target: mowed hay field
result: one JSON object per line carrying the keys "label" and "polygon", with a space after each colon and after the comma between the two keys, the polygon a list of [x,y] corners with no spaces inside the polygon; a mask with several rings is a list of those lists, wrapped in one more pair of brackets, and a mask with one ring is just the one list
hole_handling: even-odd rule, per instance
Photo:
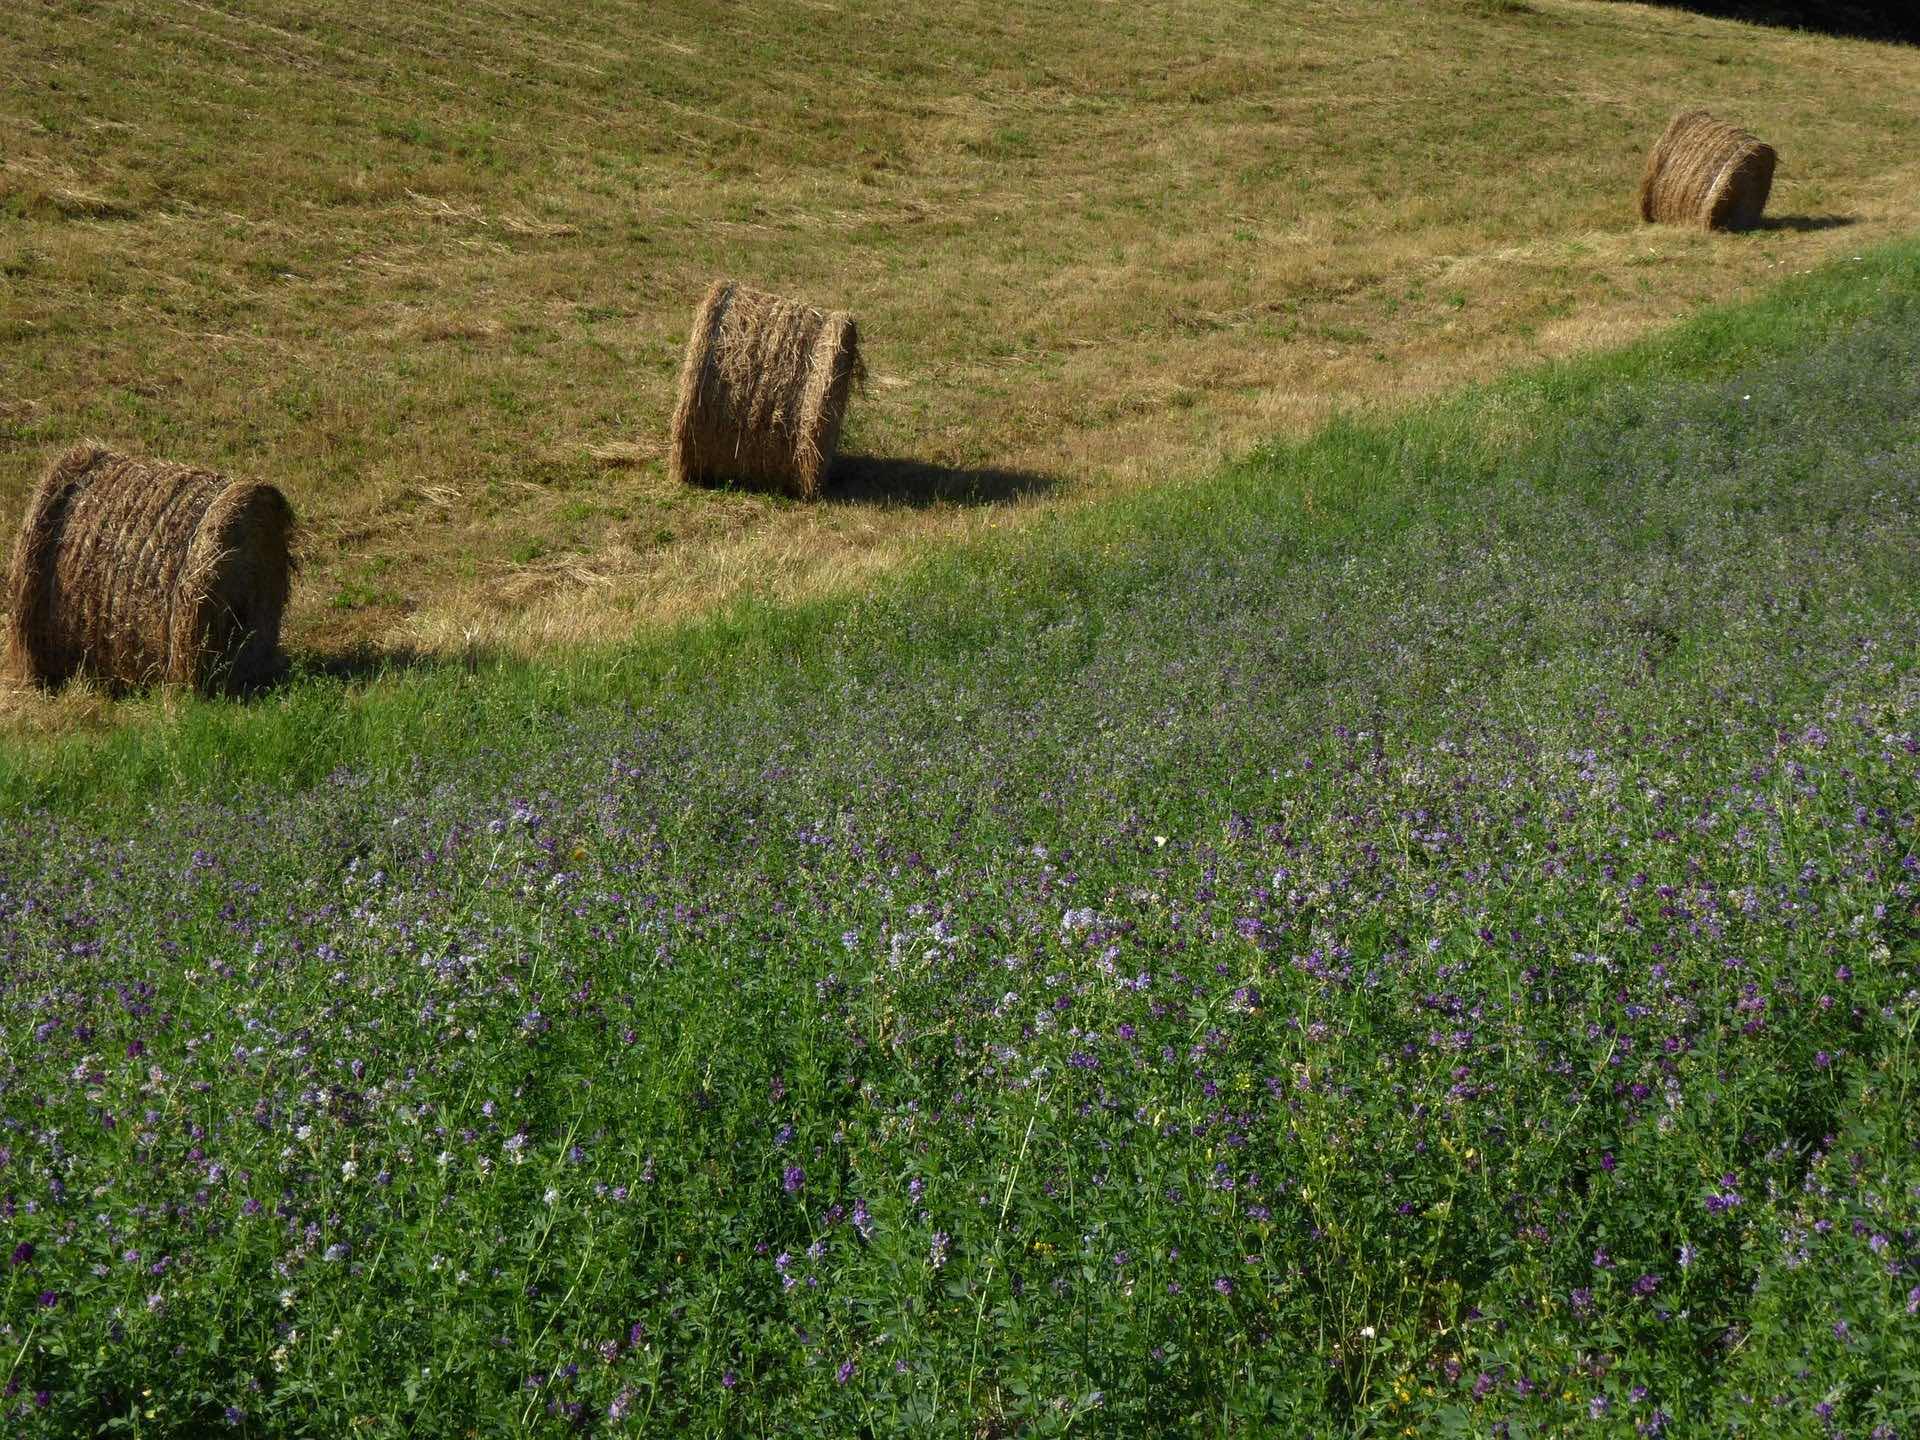
{"label": "mowed hay field", "polygon": [[[749,590],[803,596],[878,572],[921,544],[1213,464],[1259,437],[1485,376],[1526,357],[1622,341],[1705,300],[1729,298],[1920,223],[1920,50],[1782,32],[1614,2],[1299,3],[892,0],[787,5],[563,0],[367,6],[342,0],[27,0],[0,8],[0,516],[8,535],[50,454],[82,436],[266,481],[288,493],[306,527],[288,638],[296,655],[597,642]],[[828,504],[674,486],[663,442],[681,349],[702,291],[719,274],[858,316],[872,380],[852,411]],[[1639,168],[1672,112],[1696,105],[1752,130],[1782,153],[1766,230],[1734,238],[1642,227],[1633,210]]]}

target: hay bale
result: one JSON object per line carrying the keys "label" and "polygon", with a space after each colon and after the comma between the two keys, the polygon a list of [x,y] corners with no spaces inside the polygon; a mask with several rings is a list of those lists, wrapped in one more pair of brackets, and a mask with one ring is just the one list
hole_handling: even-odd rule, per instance
{"label": "hay bale", "polygon": [[1751,134],[1714,120],[1707,112],[1697,110],[1676,115],[1648,158],[1638,195],[1640,213],[1645,222],[1701,226],[1713,230],[1745,230],[1758,224],[1767,201],[1777,159],[1776,152]]}
{"label": "hay bale", "polygon": [[156,682],[192,686],[205,692],[244,688],[268,676],[275,664],[281,618],[291,587],[293,513],[279,490],[174,463],[125,457],[94,444],[81,444],[54,461],[30,500],[13,553],[9,582],[9,651],[20,678],[50,688],[82,674],[119,691]]}
{"label": "hay bale", "polygon": [[856,322],[844,312],[826,312],[723,280],[712,284],[697,312],[681,370],[678,401],[671,425],[670,473],[682,483],[734,480],[775,486],[805,500],[818,496],[834,457],[851,388],[863,375]]}

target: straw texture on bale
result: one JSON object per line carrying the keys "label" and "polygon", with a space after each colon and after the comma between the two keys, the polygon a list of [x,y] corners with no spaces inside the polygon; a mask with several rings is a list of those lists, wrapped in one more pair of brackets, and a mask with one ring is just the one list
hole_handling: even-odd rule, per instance
{"label": "straw texture on bale", "polygon": [[13,668],[22,679],[50,688],[82,675],[119,690],[157,683],[184,685],[210,692],[244,688],[268,676],[276,662],[280,624],[291,586],[293,513],[278,489],[178,464],[124,456],[97,445],[83,443],[54,461],[29,502],[12,558],[9,580],[9,647]]}
{"label": "straw texture on bale", "polygon": [[1751,134],[1713,119],[1707,112],[1695,110],[1676,115],[1649,156],[1639,190],[1639,210],[1646,222],[1701,226],[1717,230],[1744,230],[1757,226],[1766,205],[1777,160],[1776,152]]}
{"label": "straw texture on bale", "polygon": [[835,452],[851,389],[863,373],[855,321],[843,312],[826,312],[722,280],[711,285],[697,312],[681,372],[678,401],[672,421],[670,471],[680,482],[701,483],[730,480],[773,486],[807,500],[820,494]]}

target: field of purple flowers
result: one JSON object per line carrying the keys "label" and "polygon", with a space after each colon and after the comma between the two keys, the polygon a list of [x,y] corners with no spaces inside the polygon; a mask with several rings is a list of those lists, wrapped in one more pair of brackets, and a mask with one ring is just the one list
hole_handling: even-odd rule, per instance
{"label": "field of purple flowers", "polygon": [[1920,284],[1904,251],[1856,325],[1718,380],[1623,379],[1534,445],[1476,460],[1413,428],[1336,431],[1317,443],[1330,469],[1410,498],[1349,537],[1301,546],[1265,455],[1168,506],[1131,546],[1062,539],[1004,592],[880,594],[849,608],[802,673],[771,662],[666,700],[591,707],[407,771],[343,768],[316,786],[154,806],[128,821],[23,810],[0,829],[0,1362],[10,1435],[656,1435],[1582,1434],[1920,1436],[1920,430]]}

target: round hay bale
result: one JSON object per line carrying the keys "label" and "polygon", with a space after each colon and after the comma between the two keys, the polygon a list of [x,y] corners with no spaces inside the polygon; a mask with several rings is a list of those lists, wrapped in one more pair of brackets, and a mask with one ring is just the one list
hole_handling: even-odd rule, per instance
{"label": "round hay bale", "polygon": [[697,312],[681,370],[678,400],[671,426],[670,473],[682,483],[702,483],[730,480],[773,486],[809,500],[819,495],[835,454],[851,388],[863,375],[856,322],[846,313],[823,311],[723,280],[711,285]]}
{"label": "round hay bale", "polygon": [[281,619],[291,589],[293,513],[278,489],[177,464],[122,456],[96,444],[81,444],[55,460],[30,499],[13,554],[9,580],[9,650],[19,677],[50,689],[81,675],[119,691],[158,682],[214,692],[244,689],[273,673]]}
{"label": "round hay bale", "polygon": [[1777,160],[1776,151],[1747,132],[1714,120],[1707,112],[1698,110],[1676,115],[1649,156],[1637,196],[1641,217],[1645,222],[1700,226],[1715,230],[1747,230],[1758,224],[1766,204]]}

